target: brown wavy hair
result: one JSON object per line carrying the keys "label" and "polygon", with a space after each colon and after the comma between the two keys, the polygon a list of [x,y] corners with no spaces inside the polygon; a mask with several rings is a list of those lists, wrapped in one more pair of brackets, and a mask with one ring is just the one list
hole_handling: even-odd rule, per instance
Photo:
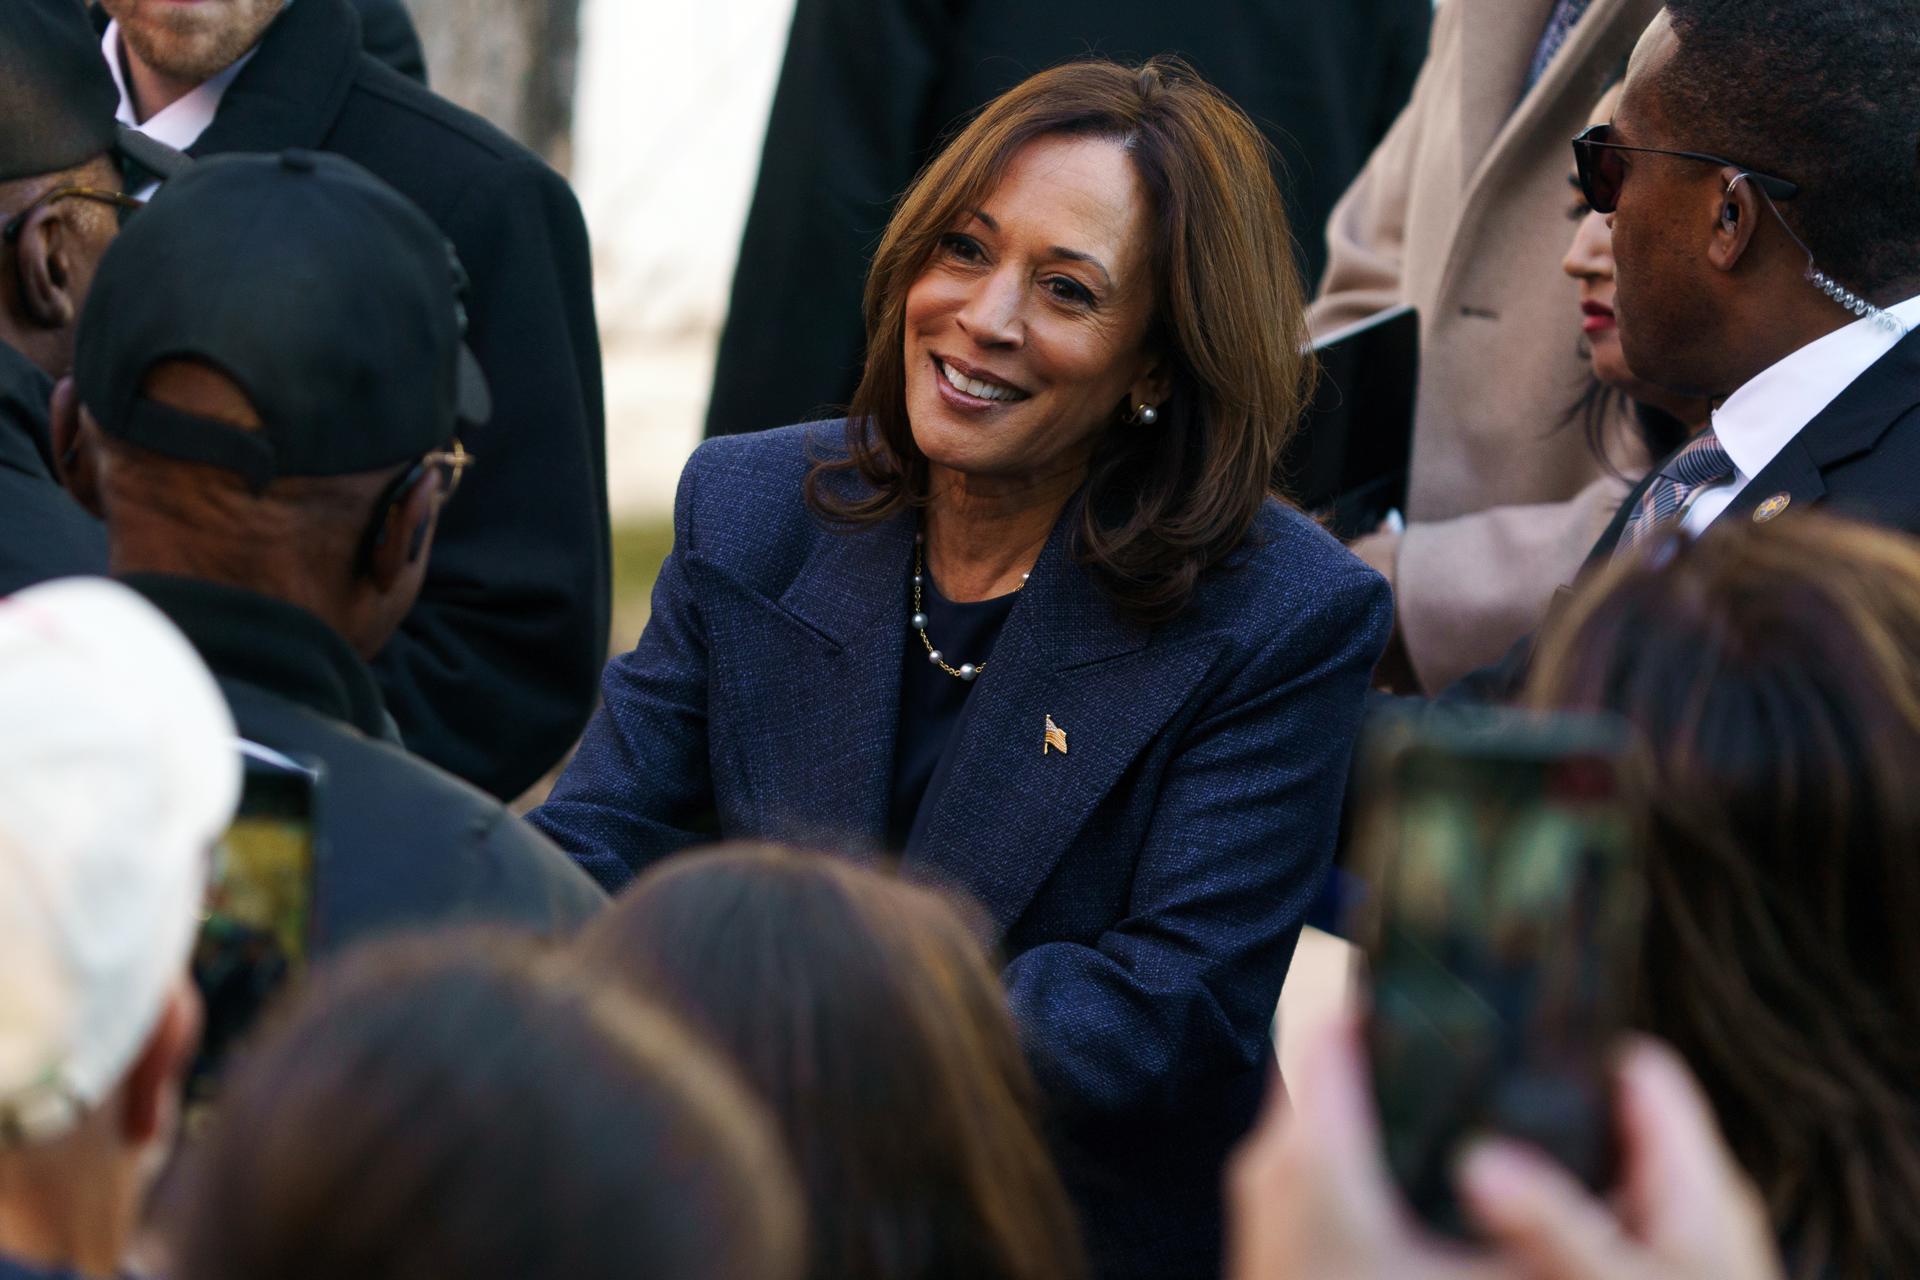
{"label": "brown wavy hair", "polygon": [[803,1206],[790,1164],[767,1111],[720,1056],[662,1011],[637,1002],[624,990],[587,981],[526,937],[501,930],[457,931],[377,939],[325,965],[234,1061],[205,1142],[188,1151],[185,1210],[175,1227],[180,1275],[202,1280],[422,1280],[599,1280],[658,1275],[683,1280],[799,1280],[805,1252]]}
{"label": "brown wavy hair", "polygon": [[[845,457],[820,461],[806,481],[809,505],[831,522],[858,526],[881,522],[928,499],[928,462],[914,443],[906,407],[905,308],[908,290],[927,268],[944,233],[988,196],[1021,148],[1042,137],[1108,138],[1126,149],[1150,197],[1156,232],[1150,255],[1156,298],[1148,342],[1167,361],[1171,391],[1153,428],[1122,424],[1123,405],[1097,445],[1073,535],[1073,554],[1121,611],[1142,623],[1165,621],[1185,606],[1201,576],[1246,542],[1307,398],[1312,371],[1302,285],[1268,144],[1242,110],[1176,59],[1155,59],[1137,68],[1102,60],[1075,62],[1037,74],[986,106],[913,182],[891,220],[871,266],[865,294],[866,366],[849,410]],[[847,472],[865,482],[862,493],[822,481]]]}
{"label": "brown wavy hair", "polygon": [[1610,567],[1543,639],[1528,691],[1535,706],[1622,712],[1639,727],[1653,759],[1648,786],[1650,911],[1643,949],[1642,1025],[1678,1046],[1705,1083],[1732,1146],[1763,1192],[1798,1276],[1904,1275],[1920,1255],[1920,884],[1920,564],[1920,543],[1887,531],[1806,514],[1758,526],[1738,520],[1672,552]]}
{"label": "brown wavy hair", "polygon": [[1073,1211],[1037,1128],[1037,1096],[975,911],[959,900],[825,855],[797,854],[766,846],[738,845],[670,860],[638,881],[578,939],[577,952],[588,971],[613,975],[674,1011],[723,1050],[769,1103],[796,1159],[811,1214],[812,1280],[1077,1280],[1087,1272]]}

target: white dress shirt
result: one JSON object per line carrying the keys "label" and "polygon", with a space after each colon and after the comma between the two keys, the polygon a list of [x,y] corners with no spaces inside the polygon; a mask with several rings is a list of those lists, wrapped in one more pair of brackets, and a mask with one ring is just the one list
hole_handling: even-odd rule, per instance
{"label": "white dress shirt", "polygon": [[[1727,510],[1741,492],[1806,425],[1900,341],[1903,334],[1887,330],[1869,317],[1852,323],[1802,347],[1755,376],[1725,400],[1712,414],[1712,429],[1737,471],[1728,481],[1699,489],[1689,504],[1681,524],[1688,534],[1698,535]],[[1920,326],[1920,295],[1886,310],[1909,330]]]}
{"label": "white dress shirt", "polygon": [[[116,20],[110,21],[102,37],[102,51],[120,96],[116,117],[119,121],[176,150],[184,151],[195,143],[212,123],[226,90],[254,55],[255,50],[250,50],[228,67],[145,121],[139,120],[121,55],[120,29]],[[151,181],[142,189],[131,193],[143,200],[152,198],[159,184]]]}

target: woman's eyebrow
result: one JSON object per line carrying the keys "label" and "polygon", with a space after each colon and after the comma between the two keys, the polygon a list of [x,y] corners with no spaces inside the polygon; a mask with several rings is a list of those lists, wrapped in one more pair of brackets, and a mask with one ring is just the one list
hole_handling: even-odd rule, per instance
{"label": "woman's eyebrow", "polygon": [[[1099,258],[1089,253],[1056,245],[1049,248],[1048,256],[1090,265],[1100,273],[1105,287],[1110,289],[1114,286],[1111,274]],[[997,235],[1001,231],[996,219],[982,209],[975,208],[967,212]]]}

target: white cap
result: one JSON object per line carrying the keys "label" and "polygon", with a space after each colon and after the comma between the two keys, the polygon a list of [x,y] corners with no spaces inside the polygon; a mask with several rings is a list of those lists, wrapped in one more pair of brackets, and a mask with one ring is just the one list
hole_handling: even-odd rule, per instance
{"label": "white cap", "polygon": [[134,592],[104,579],[70,579],[30,588],[0,602],[0,1146],[56,1137],[112,1092],[133,1064],[187,966],[205,891],[211,847],[233,818],[242,782],[234,725],[220,690],[191,646],[163,615]]}

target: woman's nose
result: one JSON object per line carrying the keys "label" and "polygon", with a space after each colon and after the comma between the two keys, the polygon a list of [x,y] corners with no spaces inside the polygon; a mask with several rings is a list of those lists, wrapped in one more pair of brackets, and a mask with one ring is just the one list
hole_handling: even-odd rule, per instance
{"label": "woman's nose", "polygon": [[1563,271],[1574,279],[1612,278],[1614,269],[1611,245],[1611,232],[1606,216],[1590,211],[1581,221],[1563,262]]}
{"label": "woman's nose", "polygon": [[1012,271],[1000,270],[980,278],[958,314],[959,325],[976,343],[986,347],[1018,347],[1024,339],[1023,299],[1021,284]]}

